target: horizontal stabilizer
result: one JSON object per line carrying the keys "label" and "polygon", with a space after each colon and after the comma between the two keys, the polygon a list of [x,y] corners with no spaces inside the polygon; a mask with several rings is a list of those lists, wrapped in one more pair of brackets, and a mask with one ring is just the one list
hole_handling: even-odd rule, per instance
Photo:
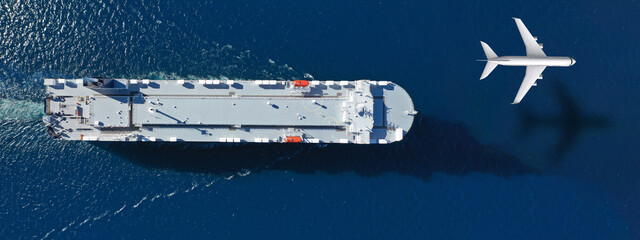
{"label": "horizontal stabilizer", "polygon": [[498,57],[496,53],[491,49],[489,45],[484,42],[481,41],[481,44],[485,53],[487,60],[493,59]]}
{"label": "horizontal stabilizer", "polygon": [[491,62],[487,62],[487,63],[483,72],[480,79],[481,80],[485,78],[496,68],[498,64]]}
{"label": "horizontal stabilizer", "polygon": [[[494,59],[498,57],[496,53],[491,49],[489,45],[484,42],[481,41],[481,44],[486,56],[487,60],[489,60]],[[488,62],[487,63],[483,72],[480,78],[480,80],[484,79],[485,78],[496,68],[498,64],[491,62],[486,61]],[[478,60],[481,61],[483,60]]]}

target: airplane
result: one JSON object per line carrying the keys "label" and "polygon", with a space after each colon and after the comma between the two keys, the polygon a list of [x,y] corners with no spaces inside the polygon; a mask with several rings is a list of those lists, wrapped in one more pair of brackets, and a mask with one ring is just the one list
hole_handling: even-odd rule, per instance
{"label": "airplane", "polygon": [[542,50],[543,45],[536,42],[538,37],[533,37],[521,20],[518,18],[513,18],[515,21],[526,48],[526,56],[506,56],[498,57],[496,53],[486,43],[481,41],[481,44],[485,53],[487,60],[477,60],[480,61],[486,61],[487,63],[479,80],[486,78],[498,65],[511,66],[526,66],[526,73],[523,81],[512,104],[518,104],[525,96],[532,86],[537,86],[537,80],[542,78],[542,73],[546,67],[554,66],[555,67],[569,67],[576,63],[575,59],[568,57],[548,57]]}

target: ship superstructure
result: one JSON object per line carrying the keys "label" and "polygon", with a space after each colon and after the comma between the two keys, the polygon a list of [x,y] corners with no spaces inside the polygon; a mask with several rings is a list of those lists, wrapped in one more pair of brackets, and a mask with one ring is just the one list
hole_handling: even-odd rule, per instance
{"label": "ship superstructure", "polygon": [[416,113],[411,99],[405,90],[392,82],[363,80],[353,81],[307,81],[303,80],[289,81],[265,80],[159,80],[137,79],[84,78],[80,79],[44,79],[48,96],[45,100],[45,121],[49,133],[55,138],[67,140],[107,141],[196,142],[245,142],[268,143],[275,142],[382,144],[400,141],[410,128]]}

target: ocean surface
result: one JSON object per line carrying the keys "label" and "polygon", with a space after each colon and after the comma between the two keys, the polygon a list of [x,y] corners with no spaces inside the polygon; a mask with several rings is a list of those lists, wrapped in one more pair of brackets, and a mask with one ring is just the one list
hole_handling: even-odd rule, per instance
{"label": "ocean surface", "polygon": [[[599,1],[385,1],[305,1],[283,0],[264,1],[30,0],[0,1],[0,239],[485,239],[640,239],[640,108],[640,2],[629,0]],[[99,76],[126,78],[175,79],[246,79],[391,80],[408,90],[420,114],[403,142],[381,146],[333,145],[300,145],[132,144],[53,141],[46,133],[42,121],[43,78]],[[520,105],[510,105],[524,75],[524,67],[498,67],[486,80],[478,81],[484,66],[480,40],[487,42],[498,55],[523,55],[524,47],[512,17],[521,17],[534,36],[538,36],[547,55],[572,56],[578,62],[571,68],[549,68]]]}

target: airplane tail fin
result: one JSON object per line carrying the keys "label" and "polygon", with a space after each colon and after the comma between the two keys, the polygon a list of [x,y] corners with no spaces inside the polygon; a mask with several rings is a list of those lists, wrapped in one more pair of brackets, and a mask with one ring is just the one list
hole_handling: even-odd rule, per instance
{"label": "airplane tail fin", "polygon": [[[496,53],[491,49],[489,45],[484,42],[481,41],[481,44],[485,53],[487,60],[490,60],[498,57]],[[485,78],[496,68],[498,64],[491,62],[487,62],[487,63],[483,72],[480,78],[480,80],[481,80]]]}

